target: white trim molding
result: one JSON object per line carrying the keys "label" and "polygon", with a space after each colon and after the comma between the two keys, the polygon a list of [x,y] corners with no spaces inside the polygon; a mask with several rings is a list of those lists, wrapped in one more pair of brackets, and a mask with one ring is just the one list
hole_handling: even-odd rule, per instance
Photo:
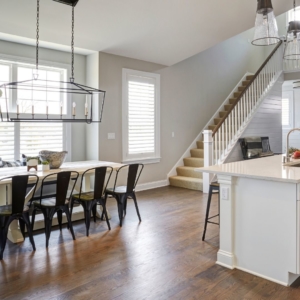
{"label": "white trim molding", "polygon": [[141,191],[148,190],[161,187],[168,186],[169,186],[169,180],[167,179],[159,181],[158,181],[146,183],[138,184],[136,187],[136,191]]}

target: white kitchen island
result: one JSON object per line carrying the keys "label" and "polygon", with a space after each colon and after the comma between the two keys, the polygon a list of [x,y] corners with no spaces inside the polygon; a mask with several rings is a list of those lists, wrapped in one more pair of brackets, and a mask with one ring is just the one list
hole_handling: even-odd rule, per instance
{"label": "white kitchen island", "polygon": [[[217,256],[217,264],[232,269],[236,268],[275,282],[287,286],[293,283],[300,275],[300,167],[283,166],[281,155],[237,162],[196,169],[197,172],[204,172],[216,174],[220,187],[220,246]],[[290,164],[300,164],[300,160],[291,162]]]}

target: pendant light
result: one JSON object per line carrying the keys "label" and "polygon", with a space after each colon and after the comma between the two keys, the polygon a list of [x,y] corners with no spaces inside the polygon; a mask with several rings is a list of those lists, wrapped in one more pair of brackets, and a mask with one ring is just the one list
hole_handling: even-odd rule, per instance
{"label": "pendant light", "polygon": [[[83,122],[89,124],[95,122],[101,122],[105,96],[105,91],[83,85],[75,82],[74,69],[74,9],[79,0],[53,0],[53,1],[72,6],[72,21],[71,44],[71,76],[69,81],[64,81],[44,80],[39,78],[39,27],[40,5],[40,0],[37,0],[36,47],[36,70],[33,75],[33,77],[23,81],[13,82],[0,85],[0,96],[3,95],[3,99],[0,99],[0,121],[7,122]],[[19,107],[21,100],[18,99],[21,92],[31,95],[31,113],[20,113]],[[35,109],[34,105],[37,101],[45,104],[43,112],[35,113]],[[47,112],[56,105],[56,111],[60,112],[56,115],[51,115]],[[57,100],[48,103],[48,98]],[[40,94],[43,95],[43,100],[38,98]],[[14,105],[9,105],[11,99]],[[38,110],[42,111],[40,105]]]}
{"label": "pendant light", "polygon": [[254,38],[251,44],[258,46],[267,46],[271,45],[276,44],[280,41],[278,34],[278,29],[276,19],[274,14],[271,0],[257,0],[257,9],[255,25],[255,31]]}
{"label": "pendant light", "polygon": [[286,44],[284,52],[284,59],[287,60],[293,60],[295,61],[300,59],[300,21],[296,21],[296,1],[294,0],[294,21],[289,22],[289,24],[286,39]]}

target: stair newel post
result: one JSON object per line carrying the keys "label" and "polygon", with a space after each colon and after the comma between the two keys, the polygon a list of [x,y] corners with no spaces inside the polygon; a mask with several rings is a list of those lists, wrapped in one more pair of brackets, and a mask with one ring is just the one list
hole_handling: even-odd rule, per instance
{"label": "stair newel post", "polygon": [[[204,167],[207,167],[213,165],[213,140],[212,131],[210,130],[204,130],[203,133],[204,156]],[[213,174],[205,173],[203,173],[203,193],[208,193],[209,191],[209,186],[213,176]]]}

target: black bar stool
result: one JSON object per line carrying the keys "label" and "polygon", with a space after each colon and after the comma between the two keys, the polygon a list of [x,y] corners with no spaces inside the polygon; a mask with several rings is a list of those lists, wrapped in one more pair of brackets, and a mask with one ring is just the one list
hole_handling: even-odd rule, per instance
{"label": "black bar stool", "polygon": [[202,238],[202,242],[203,240],[204,242],[206,233],[207,225],[209,223],[217,225],[219,225],[220,224],[215,222],[209,221],[209,220],[213,218],[218,217],[220,216],[220,212],[216,215],[209,217],[209,214],[211,202],[212,194],[218,194],[218,212],[220,209],[220,195],[219,191],[220,187],[219,188],[219,183],[215,182],[212,182],[210,185],[208,198],[207,205],[205,221],[204,230]]}

